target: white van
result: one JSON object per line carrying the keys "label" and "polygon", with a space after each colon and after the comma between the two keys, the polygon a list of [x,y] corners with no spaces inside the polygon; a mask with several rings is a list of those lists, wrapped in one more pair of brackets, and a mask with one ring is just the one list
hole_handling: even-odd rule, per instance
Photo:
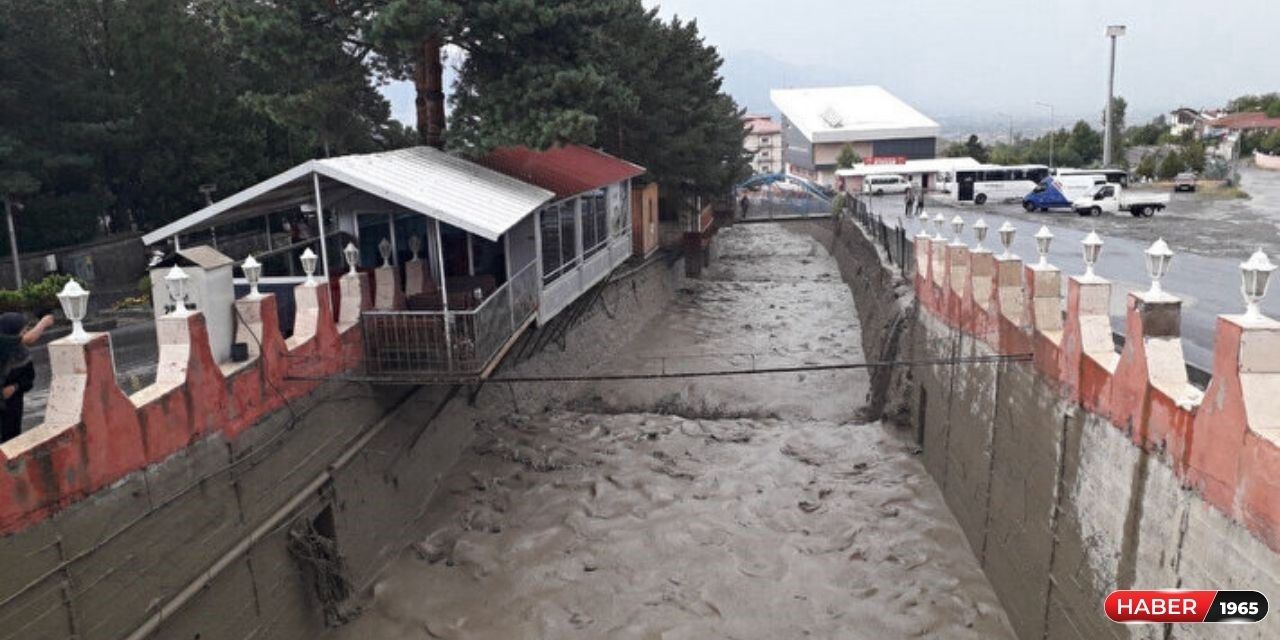
{"label": "white van", "polygon": [[899,175],[873,175],[865,178],[863,182],[863,193],[876,195],[905,193],[911,184],[907,179]]}

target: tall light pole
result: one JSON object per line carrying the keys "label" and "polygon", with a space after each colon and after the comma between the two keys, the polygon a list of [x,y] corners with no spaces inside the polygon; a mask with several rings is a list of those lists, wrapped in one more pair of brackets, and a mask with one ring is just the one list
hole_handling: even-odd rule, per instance
{"label": "tall light pole", "polygon": [[5,214],[6,214],[10,248],[13,265],[15,282],[16,284],[15,289],[21,289],[23,285],[23,280],[21,270],[20,252],[18,247],[13,214],[14,204],[9,194],[4,195]]}
{"label": "tall light pole", "polygon": [[1054,122],[1055,118],[1055,110],[1052,104],[1037,101],[1035,104],[1049,109],[1050,119],[1049,148],[1049,165],[1051,172],[1054,167],[1054,150],[1055,126]]}
{"label": "tall light pole", "polygon": [[1127,28],[1123,25],[1111,25],[1106,28],[1106,35],[1110,40],[1110,57],[1106,108],[1105,106],[1104,130],[1103,168],[1110,167],[1112,163],[1112,136],[1113,98],[1115,67],[1116,45],[1118,37],[1125,35]]}

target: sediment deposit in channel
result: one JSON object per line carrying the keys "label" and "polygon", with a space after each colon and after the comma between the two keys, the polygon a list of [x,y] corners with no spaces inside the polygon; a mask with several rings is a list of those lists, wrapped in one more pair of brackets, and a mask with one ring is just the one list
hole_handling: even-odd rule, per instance
{"label": "sediment deposit in channel", "polygon": [[[881,425],[857,420],[868,386],[865,372],[857,370],[701,379],[594,383],[574,389],[572,402],[548,410],[527,401],[479,424],[474,442],[450,472],[423,517],[435,528],[379,580],[362,616],[336,634],[343,638],[708,638],[1011,637],[1004,614],[942,498],[908,444]],[[721,255],[704,280],[689,283],[668,308],[595,371],[743,368],[863,360],[852,299],[826,249],[809,238],[775,225],[740,225],[720,234]]]}

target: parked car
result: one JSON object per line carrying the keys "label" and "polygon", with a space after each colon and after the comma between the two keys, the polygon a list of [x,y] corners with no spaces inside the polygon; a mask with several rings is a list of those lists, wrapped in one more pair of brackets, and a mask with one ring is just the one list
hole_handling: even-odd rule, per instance
{"label": "parked car", "polygon": [[1176,175],[1173,180],[1175,193],[1184,191],[1193,192],[1197,191],[1197,178],[1195,174],[1190,172],[1184,172]]}
{"label": "parked car", "polygon": [[1104,212],[1115,213],[1123,211],[1131,213],[1135,217],[1150,217],[1167,206],[1169,199],[1169,194],[1128,194],[1121,185],[1108,183],[1099,186],[1090,194],[1073,201],[1073,208],[1077,214],[1084,216],[1088,215],[1097,216]]}
{"label": "parked car", "polygon": [[905,193],[911,184],[907,179],[899,175],[873,175],[866,178],[863,183],[863,192],[868,194],[877,195],[901,193]]}

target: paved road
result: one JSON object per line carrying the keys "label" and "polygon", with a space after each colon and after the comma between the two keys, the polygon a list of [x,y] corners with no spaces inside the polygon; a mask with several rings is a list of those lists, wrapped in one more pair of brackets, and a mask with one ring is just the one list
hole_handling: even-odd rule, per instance
{"label": "paved road", "polygon": [[[111,331],[118,381],[125,393],[132,393],[154,381],[158,355],[153,321],[125,325]],[[32,358],[38,371],[35,386],[25,399],[23,429],[29,429],[39,424],[43,419],[47,401],[50,376],[47,347],[41,345],[32,350]]]}
{"label": "paved road", "polygon": [[[1184,299],[1182,326],[1186,356],[1191,363],[1206,369],[1211,365],[1216,315],[1243,311],[1238,265],[1260,246],[1276,261],[1280,263],[1280,173],[1247,168],[1243,173],[1242,188],[1252,196],[1249,200],[1207,200],[1191,194],[1176,194],[1169,209],[1151,218],[1138,219],[1124,213],[1118,216],[1081,217],[1069,212],[1027,213],[1018,204],[950,205],[934,201],[927,208],[931,214],[942,213],[949,221],[956,213],[966,220],[965,239],[973,244],[972,225],[980,215],[992,227],[987,246],[998,251],[999,245],[995,231],[1006,219],[1019,229],[1013,250],[1027,261],[1037,258],[1033,236],[1041,225],[1048,225],[1055,235],[1049,260],[1069,275],[1084,272],[1079,243],[1094,227],[1106,242],[1096,272],[1114,281],[1112,305],[1113,327],[1122,332],[1125,297],[1129,290],[1148,288],[1143,252],[1156,238],[1164,237],[1176,253],[1171,270],[1165,281],[1165,289]],[[874,198],[873,209],[895,219],[902,210],[901,198]],[[1280,317],[1280,293],[1273,292],[1261,307],[1270,316]],[[951,238],[949,224],[943,234]],[[914,222],[908,227],[914,234]]]}

